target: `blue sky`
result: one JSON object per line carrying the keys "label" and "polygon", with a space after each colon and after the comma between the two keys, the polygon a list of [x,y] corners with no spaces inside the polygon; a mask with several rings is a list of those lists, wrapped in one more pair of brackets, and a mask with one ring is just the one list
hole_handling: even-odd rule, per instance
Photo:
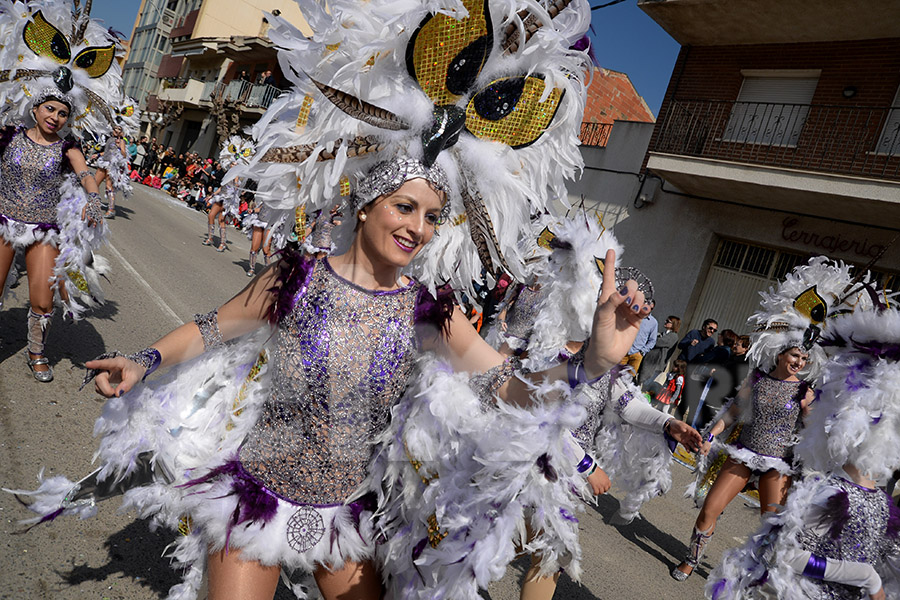
{"label": "blue sky", "polygon": [[[623,3],[592,11],[592,38],[595,56],[602,67],[627,73],[638,92],[643,96],[653,113],[657,115],[678,53],[679,45],[649,17],[637,7],[637,0],[627,0]],[[107,25],[129,36],[140,4],[139,0],[94,0],[92,12],[93,16],[104,20]],[[590,0],[593,5],[601,4],[608,0]]]}

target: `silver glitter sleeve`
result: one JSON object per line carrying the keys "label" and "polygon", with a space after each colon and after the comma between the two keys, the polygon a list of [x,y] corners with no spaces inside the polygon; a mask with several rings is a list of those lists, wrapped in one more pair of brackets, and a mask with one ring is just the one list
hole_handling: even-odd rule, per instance
{"label": "silver glitter sleeve", "polygon": [[469,381],[469,387],[475,392],[479,399],[481,407],[483,411],[488,409],[494,405],[494,398],[497,392],[507,381],[513,377],[515,373],[521,366],[521,362],[518,357],[509,357],[502,363],[494,367],[483,373],[473,376]]}
{"label": "silver glitter sleeve", "polygon": [[205,352],[224,345],[224,342],[218,325],[217,314],[217,309],[205,314],[199,314],[195,315],[194,320],[200,331],[203,340]]}

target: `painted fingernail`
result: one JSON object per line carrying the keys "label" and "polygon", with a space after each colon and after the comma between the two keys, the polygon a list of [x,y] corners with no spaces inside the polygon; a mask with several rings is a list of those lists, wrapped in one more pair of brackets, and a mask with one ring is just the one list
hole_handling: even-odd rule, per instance
{"label": "painted fingernail", "polygon": [[640,306],[636,304],[632,306],[633,310],[637,312],[640,312]]}
{"label": "painted fingernail", "polygon": [[631,302],[631,297],[627,297],[625,300],[625,303],[630,304]]}
{"label": "painted fingernail", "polygon": [[624,296],[626,295],[628,291],[627,287],[628,286],[624,287],[619,290],[620,294]]}

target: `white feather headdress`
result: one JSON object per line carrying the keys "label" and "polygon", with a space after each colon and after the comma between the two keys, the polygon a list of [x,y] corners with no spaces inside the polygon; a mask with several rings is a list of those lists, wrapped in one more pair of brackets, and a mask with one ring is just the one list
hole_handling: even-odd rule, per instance
{"label": "white feather headdress", "polygon": [[816,401],[806,419],[800,442],[795,447],[795,453],[807,468],[827,472],[834,472],[846,463],[852,463],[863,473],[883,484],[900,465],[900,311],[892,308],[880,311],[862,310],[836,318],[829,326],[828,332],[822,342],[831,356],[825,365]]}
{"label": "white feather headdress", "polygon": [[[282,18],[269,16],[271,38],[279,47],[280,67],[295,88],[276,101],[252,130],[259,150],[248,175],[260,183],[260,196],[276,209],[305,205],[308,212],[328,208],[348,197],[358,176],[386,158],[400,154],[440,165],[451,180],[451,213],[435,238],[411,264],[411,274],[428,283],[451,281],[460,288],[470,288],[472,280],[480,280],[482,264],[492,276],[504,269],[521,280],[525,269],[516,242],[529,231],[529,215],[541,213],[550,198],[565,197],[564,181],[582,167],[577,138],[584,102],[585,52],[570,48],[589,26],[589,9],[585,0],[337,0],[327,3],[311,0],[298,2],[315,34],[307,39]],[[342,228],[352,232],[355,214],[346,214]]]}
{"label": "white feather headdress", "polygon": [[84,132],[90,132],[96,136],[110,132],[115,122],[114,109],[121,103],[122,72],[115,58],[122,51],[116,37],[89,15],[92,0],[86,0],[83,8],[78,0],[73,5],[66,0],[42,0],[38,1],[0,0],[0,34],[4,42],[0,49],[0,126],[32,123],[31,110],[35,99],[43,97],[50,91],[70,103],[71,113],[63,131],[70,129],[81,137]]}
{"label": "white feather headdress", "polygon": [[248,165],[254,156],[255,150],[255,146],[252,141],[237,135],[233,135],[226,140],[223,144],[219,154],[219,162],[223,168],[230,169],[236,165]]}
{"label": "white feather headdress", "polygon": [[851,274],[851,265],[822,256],[809,258],[808,264],[798,266],[781,282],[761,294],[760,311],[753,314],[747,321],[754,331],[751,336],[752,344],[747,356],[753,366],[767,372],[775,366],[779,354],[792,347],[800,347],[809,352],[809,360],[801,376],[809,380],[815,379],[825,359],[824,351],[816,342],[836,316],[858,309],[872,308],[872,302],[868,293],[863,286],[869,282],[869,276],[866,271],[856,282]]}
{"label": "white feather headdress", "polygon": [[115,123],[122,128],[124,136],[134,141],[140,130],[140,118],[141,114],[138,108],[138,101],[126,95],[114,109],[115,115]]}

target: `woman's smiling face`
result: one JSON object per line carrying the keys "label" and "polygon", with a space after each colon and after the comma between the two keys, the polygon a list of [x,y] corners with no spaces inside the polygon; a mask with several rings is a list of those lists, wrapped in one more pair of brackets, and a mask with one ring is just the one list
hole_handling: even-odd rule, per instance
{"label": "woman's smiling face", "polygon": [[432,238],[441,212],[443,199],[443,194],[434,190],[429,182],[423,179],[413,179],[406,182],[394,193],[377,199],[362,209],[359,214],[360,226],[358,233],[362,247],[373,262],[378,262],[399,268],[407,266],[411,261]]}
{"label": "woman's smiling face", "polygon": [[803,350],[797,347],[793,347],[778,355],[775,371],[776,378],[785,379],[792,377],[797,377],[799,372],[806,367],[809,355]]}
{"label": "woman's smiling face", "polygon": [[43,135],[58,135],[59,130],[63,128],[69,116],[69,108],[64,104],[54,100],[49,100],[39,105],[34,111],[36,125]]}

